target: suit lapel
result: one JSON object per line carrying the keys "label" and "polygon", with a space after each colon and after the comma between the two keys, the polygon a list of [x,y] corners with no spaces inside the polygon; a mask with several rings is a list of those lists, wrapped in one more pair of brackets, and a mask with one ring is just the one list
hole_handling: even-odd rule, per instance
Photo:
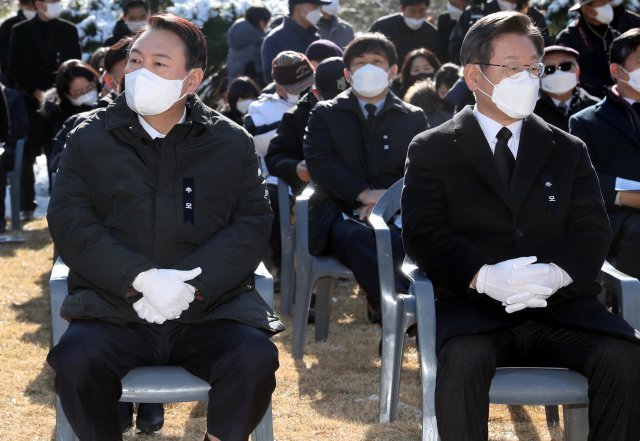
{"label": "suit lapel", "polygon": [[512,183],[512,197],[514,213],[516,213],[529,190],[538,176],[548,157],[555,143],[552,136],[552,132],[544,121],[535,115],[531,115],[525,119],[523,124],[514,171]]}
{"label": "suit lapel", "polygon": [[482,130],[473,113],[471,106],[467,106],[459,113],[454,118],[456,122],[455,127],[455,142],[459,147],[463,154],[477,171],[479,175],[503,200],[507,205],[511,206],[510,197],[507,186],[504,183],[498,173],[490,147]]}
{"label": "suit lapel", "polygon": [[632,143],[638,147],[640,147],[640,140],[636,135],[640,129],[638,128],[634,129],[633,117],[621,107],[623,105],[612,102],[610,97],[605,98],[607,99],[596,109],[596,114],[617,129],[617,132],[622,134],[628,138]]}

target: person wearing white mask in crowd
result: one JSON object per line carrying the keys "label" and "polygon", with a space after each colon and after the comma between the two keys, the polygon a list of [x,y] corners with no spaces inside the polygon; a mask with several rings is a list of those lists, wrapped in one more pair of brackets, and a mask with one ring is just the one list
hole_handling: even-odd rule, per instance
{"label": "person wearing white mask in crowd", "polygon": [[580,69],[578,65],[579,53],[573,49],[568,47],[554,45],[545,47],[544,56],[542,61],[545,66],[540,89],[538,101],[533,112],[547,122],[568,132],[568,123],[571,116],[585,108],[597,103],[599,99],[589,94],[579,86]]}
{"label": "person wearing white mask in crowd", "polygon": [[576,0],[576,3],[568,10],[577,12],[577,17],[564,29],[556,36],[556,44],[573,48],[580,53],[579,65],[580,69],[580,85],[589,93],[600,98],[604,96],[606,87],[611,86],[613,81],[609,73],[608,53],[612,40],[620,34],[611,24],[614,18],[613,8],[609,0]]}
{"label": "person wearing white mask in crowd", "polygon": [[125,0],[121,3],[122,7],[122,15],[115,24],[111,36],[104,41],[103,46],[111,46],[124,37],[133,35],[145,26],[149,17],[150,9],[148,2],[145,0]]}
{"label": "person wearing white mask in crowd", "polygon": [[427,20],[429,16],[427,12],[430,5],[430,0],[399,0],[400,6],[400,12],[388,15],[380,18],[374,22],[370,29],[370,32],[379,32],[386,36],[394,45],[396,49],[398,60],[403,61],[408,53],[414,49],[423,48],[428,49],[436,55],[438,59],[442,59],[442,49],[439,36],[435,26]]}
{"label": "person wearing white mask in crowd", "polygon": [[271,72],[273,59],[280,53],[287,50],[304,53],[309,45],[320,38],[318,34],[318,24],[322,16],[321,6],[331,5],[331,0],[288,0],[289,14],[283,18],[282,22],[270,31],[262,43],[261,54],[262,69],[264,77],[264,83],[268,85],[272,80]]}
{"label": "person wearing white mask in crowd", "polygon": [[596,278],[607,254],[611,233],[597,178],[583,142],[531,114],[536,102],[540,78],[543,74],[543,37],[524,13],[503,11],[480,18],[470,29],[463,42],[461,54],[465,80],[476,97],[476,106],[468,106],[447,122],[416,137],[409,148],[402,197],[403,239],[408,256],[432,279],[435,292],[437,370],[435,374],[435,412],[441,440],[488,440],[489,391],[496,368],[507,366],[551,366],[576,370],[589,379],[589,440],[637,441],[640,437],[640,369],[640,333],[596,299],[601,290]]}
{"label": "person wearing white mask in crowd", "polygon": [[178,365],[207,382],[215,392],[207,403],[206,441],[246,441],[267,410],[276,382],[279,352],[269,337],[285,328],[255,289],[252,274],[262,259],[272,218],[253,142],[246,132],[201,102],[196,93],[206,70],[207,48],[204,34],[192,23],[171,13],[152,15],[147,28],[134,37],[125,71],[125,91],[108,107],[99,111],[70,134],[60,164],[47,215],[49,229],[57,250],[69,268],[69,293],[59,313],[72,322],[46,359],[55,370],[55,388],[72,430],[81,441],[123,440],[118,409],[122,378],[134,367],[153,365]]}
{"label": "person wearing white mask in crowd", "polygon": [[35,17],[37,13],[34,4],[34,0],[19,0],[17,14],[4,20],[0,26],[0,80],[5,86],[9,87],[13,86],[11,78],[8,71],[9,59],[9,46],[12,27],[17,24],[25,20],[29,20]]}
{"label": "person wearing white mask in crowd", "polygon": [[[345,77],[352,86],[329,101],[321,101],[311,110],[303,145],[304,158],[312,179],[316,185],[316,190],[310,200],[310,251],[314,254],[328,254],[335,257],[352,270],[356,280],[367,296],[368,318],[373,324],[381,322],[380,293],[374,232],[368,227],[367,219],[374,206],[386,189],[402,177],[407,149],[412,138],[427,128],[427,121],[422,109],[404,102],[390,91],[390,83],[398,73],[397,56],[393,43],[380,33],[367,33],[355,38],[347,47],[343,56]],[[399,229],[395,228],[391,233],[398,290],[407,290],[408,282],[398,273],[404,255]]]}
{"label": "person wearing white mask in crowd", "polygon": [[81,52],[78,31],[73,23],[59,18],[62,11],[62,3],[58,0],[35,0],[34,4],[37,11],[36,17],[19,23],[12,28],[9,47],[9,71],[16,88],[24,95],[29,117],[29,132],[27,137],[21,182],[21,215],[24,221],[31,220],[36,207],[34,186],[35,178],[32,165],[36,157],[40,155],[44,146],[51,142],[51,137],[37,111],[44,100],[44,93],[54,85],[57,71],[61,63],[71,59],[81,59]]}
{"label": "person wearing white mask in crowd", "polygon": [[437,30],[440,37],[441,54],[444,57],[440,60],[444,63],[449,61],[448,49],[450,36],[458,21],[462,15],[465,9],[467,1],[465,0],[449,0],[447,3],[447,11],[440,14],[437,20]]}
{"label": "person wearing white mask in crowd", "polygon": [[616,83],[608,90],[605,98],[601,102],[574,115],[569,121],[570,133],[582,139],[588,147],[592,163],[598,175],[601,189],[613,231],[614,240],[608,256],[617,268],[635,278],[640,278],[640,191],[640,118],[640,27],[628,31],[616,38],[612,44],[610,54],[610,72]]}
{"label": "person wearing white mask in crowd", "polygon": [[322,6],[321,8],[322,16],[317,25],[320,38],[332,41],[342,49],[343,49],[354,39],[354,33],[352,25],[339,17],[338,16],[340,1],[338,0],[332,0],[331,4]]}
{"label": "person wearing white mask in crowd", "polygon": [[257,100],[259,93],[259,88],[250,77],[241,76],[234,79],[229,85],[225,95],[225,105],[221,110],[222,114],[239,125],[243,125],[243,119],[252,103]]}

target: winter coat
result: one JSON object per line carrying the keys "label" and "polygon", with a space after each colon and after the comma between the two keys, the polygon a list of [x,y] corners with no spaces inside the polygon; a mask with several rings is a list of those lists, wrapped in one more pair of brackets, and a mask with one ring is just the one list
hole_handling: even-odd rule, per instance
{"label": "winter coat", "polygon": [[97,319],[124,324],[129,323],[147,324],[132,308],[127,292],[137,274],[153,268],[185,270],[200,267],[203,273],[189,282],[199,290],[201,297],[195,299],[176,321],[180,323],[204,323],[219,319],[235,320],[275,333],[283,330],[283,325],[253,287],[253,272],[264,255],[272,220],[272,215],[251,137],[242,129],[206,106],[196,96],[188,99],[188,115],[186,121],[175,125],[165,138],[151,139],[139,123],[138,116],[128,107],[123,93],[106,109],[101,109],[71,132],[62,156],[47,215],[51,235],[58,251],[70,269],[69,282],[70,294],[62,306],[61,315],[71,319]]}
{"label": "winter coat", "polygon": [[124,19],[119,19],[115,24],[111,36],[104,41],[103,46],[107,47],[111,46],[116,43],[121,39],[128,36],[135,35],[129,28],[126,23]]}
{"label": "winter coat", "polygon": [[323,16],[318,23],[318,33],[321,39],[330,40],[343,49],[354,39],[354,31],[352,25],[336,16],[332,16],[326,20]]}
{"label": "winter coat", "polygon": [[576,87],[571,103],[566,114],[556,105],[550,96],[541,90],[534,111],[535,114],[539,116],[546,122],[568,132],[569,130],[569,118],[582,110],[597,103],[599,99],[591,95],[580,87]]}
{"label": "winter coat", "polygon": [[227,32],[227,43],[229,47],[227,62],[228,77],[230,81],[240,76],[247,75],[253,78],[258,78],[262,81],[261,47],[265,34],[259,29],[242,17],[234,22]]}

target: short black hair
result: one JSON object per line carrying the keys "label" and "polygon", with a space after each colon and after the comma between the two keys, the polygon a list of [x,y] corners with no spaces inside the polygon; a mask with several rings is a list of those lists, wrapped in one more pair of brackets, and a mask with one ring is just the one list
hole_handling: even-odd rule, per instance
{"label": "short black hair", "polygon": [[411,5],[415,5],[424,4],[428,7],[430,6],[430,0],[400,0],[400,5],[404,8]]}
{"label": "short black hair", "polygon": [[346,68],[350,70],[350,65],[354,58],[361,56],[367,53],[372,53],[384,56],[388,61],[390,66],[397,64],[397,53],[394,44],[384,35],[380,33],[365,33],[360,36],[355,38],[346,48],[344,52],[343,61]]}
{"label": "short black hair", "polygon": [[131,8],[142,7],[148,12],[150,9],[149,3],[147,1],[143,0],[126,0],[121,3],[121,4],[123,12],[123,16],[127,14]]}
{"label": "short black hair", "polygon": [[522,13],[513,11],[502,11],[487,15],[478,20],[469,30],[463,40],[461,50],[460,57],[462,65],[473,63],[488,63],[493,53],[493,40],[500,35],[507,34],[516,34],[529,37],[533,43],[541,58],[544,53],[544,41],[540,31],[532,22],[528,16]]}
{"label": "short black hair", "polygon": [[227,94],[227,98],[230,108],[237,110],[237,103],[239,99],[256,98],[259,96],[259,88],[251,78],[244,76],[235,78],[228,87]]}
{"label": "short black hair", "polygon": [[461,77],[460,66],[450,62],[442,65],[436,72],[434,77],[436,92],[443,83],[450,89],[456,81]]}
{"label": "short black hair", "polygon": [[259,6],[251,6],[246,10],[245,15],[245,20],[257,28],[260,21],[265,21],[267,24],[271,18],[271,12],[267,8]]}
{"label": "short black hair", "polygon": [[147,26],[133,37],[132,45],[144,32],[151,30],[166,30],[172,32],[178,36],[183,43],[185,48],[186,67],[187,71],[196,68],[206,69],[207,59],[207,45],[206,40],[202,32],[196,25],[185,19],[169,13],[159,13],[151,16]]}
{"label": "short black hair", "polygon": [[611,45],[609,55],[609,62],[622,65],[630,54],[640,45],[640,28],[632,28],[614,39]]}
{"label": "short black hair", "polygon": [[107,48],[107,50],[104,56],[104,67],[105,71],[110,72],[114,65],[120,61],[126,60],[128,55],[128,51],[133,40],[133,36],[126,36],[119,40],[111,46]]}

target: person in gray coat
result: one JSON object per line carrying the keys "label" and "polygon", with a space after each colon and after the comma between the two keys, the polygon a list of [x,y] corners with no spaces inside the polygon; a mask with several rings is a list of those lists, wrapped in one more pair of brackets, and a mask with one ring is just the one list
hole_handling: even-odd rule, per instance
{"label": "person in gray coat", "polygon": [[72,322],[58,344],[49,352],[48,361],[55,371],[55,388],[72,429],[81,441],[110,441],[122,439],[117,403],[121,393],[120,379],[133,367],[162,364],[180,366],[211,384],[205,440],[246,441],[268,408],[275,383],[279,352],[268,337],[283,330],[283,324],[255,290],[253,273],[265,252],[272,216],[252,139],[245,130],[208,107],[194,94],[205,74],[207,49],[204,35],[193,23],[170,14],[152,15],[147,28],[134,37],[125,71],[126,90],[110,106],[97,112],[71,132],[61,159],[47,217],[53,242],[69,269],[69,293],[59,313]]}
{"label": "person in gray coat", "polygon": [[229,83],[239,76],[248,76],[262,85],[263,75],[261,61],[261,48],[264,37],[267,24],[271,18],[271,13],[266,7],[252,6],[247,9],[244,18],[240,18],[234,22],[227,32],[227,42],[229,49],[227,60],[227,66]]}
{"label": "person in gray coat", "polygon": [[339,0],[332,0],[330,5],[323,5],[321,8],[322,16],[317,25],[318,29],[318,33],[321,39],[330,40],[343,49],[354,39],[354,31],[352,25],[338,17],[339,4]]}

